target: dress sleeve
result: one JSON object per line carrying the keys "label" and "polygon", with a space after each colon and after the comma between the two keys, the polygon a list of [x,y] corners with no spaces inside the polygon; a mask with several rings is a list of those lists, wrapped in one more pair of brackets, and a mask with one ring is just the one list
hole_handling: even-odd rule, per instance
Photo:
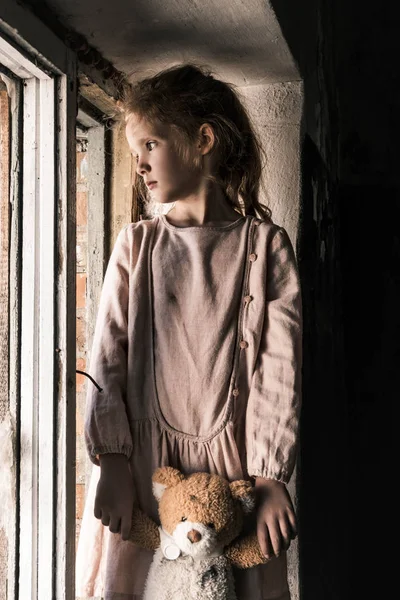
{"label": "dress sleeve", "polygon": [[88,383],[85,416],[85,440],[90,459],[95,464],[99,464],[98,455],[109,453],[121,453],[129,458],[132,451],[132,439],[126,411],[126,394],[128,339],[128,313],[129,291],[130,247],[127,225],[119,233],[109,261],[103,283],[91,353],[89,373],[101,389],[101,392],[89,379]]}
{"label": "dress sleeve", "polygon": [[287,483],[293,471],[296,458],[299,416],[301,401],[302,335],[302,314],[300,285],[295,256],[289,237],[284,229],[279,228],[269,243],[267,254],[267,272],[265,313],[262,334],[251,385],[246,417],[246,439],[247,467],[249,475],[278,480]]}

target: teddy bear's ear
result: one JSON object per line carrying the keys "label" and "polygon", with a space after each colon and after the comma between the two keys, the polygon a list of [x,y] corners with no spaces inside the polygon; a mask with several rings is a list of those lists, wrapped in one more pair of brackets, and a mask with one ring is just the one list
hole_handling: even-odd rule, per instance
{"label": "teddy bear's ear", "polygon": [[242,506],[244,513],[250,513],[255,507],[255,500],[253,488],[251,482],[243,480],[238,480],[230,483],[230,488],[232,495],[235,499],[239,500]]}
{"label": "teddy bear's ear", "polygon": [[153,486],[153,494],[159,502],[164,492],[167,488],[172,487],[176,485],[186,478],[184,476],[179,470],[171,467],[167,466],[158,468],[154,473],[152,478]]}

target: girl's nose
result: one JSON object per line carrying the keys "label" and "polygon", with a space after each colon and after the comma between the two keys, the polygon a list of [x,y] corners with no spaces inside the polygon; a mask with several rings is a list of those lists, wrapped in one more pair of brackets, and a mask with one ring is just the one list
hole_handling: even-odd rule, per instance
{"label": "girl's nose", "polygon": [[195,543],[199,542],[202,538],[201,533],[196,530],[192,529],[192,530],[188,532],[187,536],[189,540],[193,543]]}
{"label": "girl's nose", "polygon": [[138,175],[142,176],[147,172],[149,171],[149,166],[144,160],[140,159],[137,162],[136,170]]}

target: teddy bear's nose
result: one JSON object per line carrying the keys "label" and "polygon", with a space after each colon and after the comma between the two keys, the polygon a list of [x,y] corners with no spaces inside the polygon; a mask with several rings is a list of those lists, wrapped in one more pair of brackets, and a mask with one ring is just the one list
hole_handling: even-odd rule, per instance
{"label": "teddy bear's nose", "polygon": [[193,543],[199,542],[202,538],[201,534],[196,530],[192,529],[192,530],[188,532],[187,536],[189,540]]}

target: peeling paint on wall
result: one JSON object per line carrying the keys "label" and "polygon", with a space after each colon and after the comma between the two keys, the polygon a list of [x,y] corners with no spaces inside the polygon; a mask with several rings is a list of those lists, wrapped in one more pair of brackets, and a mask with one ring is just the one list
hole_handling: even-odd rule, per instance
{"label": "peeling paint on wall", "polygon": [[14,456],[15,428],[9,414],[6,414],[4,418],[0,422],[0,504],[1,508],[0,513],[0,599],[6,599],[8,596],[8,579],[10,566],[9,545],[9,538],[14,539],[9,528],[14,526],[13,519],[9,517],[15,514],[15,498],[14,493],[15,471]]}
{"label": "peeling paint on wall", "polygon": [[6,532],[4,528],[0,526],[0,597],[2,600],[7,598],[7,575],[8,553],[8,540]]}
{"label": "peeling paint on wall", "polygon": [[1,508],[0,515],[0,527],[9,527],[9,509],[13,508],[14,496],[13,483],[15,479],[14,472],[15,469],[14,458],[15,425],[8,414],[0,423],[0,463],[1,467],[0,472],[0,504]]}

